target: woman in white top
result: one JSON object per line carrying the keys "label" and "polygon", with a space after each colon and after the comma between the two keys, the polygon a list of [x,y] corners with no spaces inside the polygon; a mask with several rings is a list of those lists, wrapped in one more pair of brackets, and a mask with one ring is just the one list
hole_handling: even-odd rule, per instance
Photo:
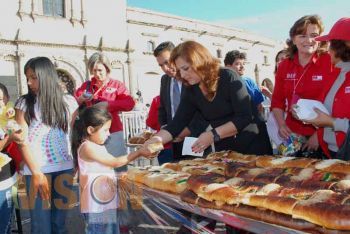
{"label": "woman in white top", "polygon": [[20,147],[25,164],[23,171],[25,176],[31,219],[31,233],[66,233],[65,223],[66,214],[71,204],[77,200],[76,196],[73,192],[72,188],[73,178],[73,161],[70,148],[69,132],[73,114],[78,106],[73,96],[68,95],[64,95],[59,84],[59,79],[54,66],[48,58],[44,57],[37,57],[29,60],[24,67],[24,71],[27,79],[28,89],[28,93],[20,97],[17,101],[15,106],[17,122],[22,126],[26,138],[24,143]]}

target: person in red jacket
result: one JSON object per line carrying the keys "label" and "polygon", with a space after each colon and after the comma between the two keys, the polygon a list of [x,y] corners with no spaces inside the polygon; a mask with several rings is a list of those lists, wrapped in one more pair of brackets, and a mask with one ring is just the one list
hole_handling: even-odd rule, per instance
{"label": "person in red jacket", "polygon": [[[159,131],[161,127],[158,118],[158,111],[160,104],[160,97],[159,95],[155,97],[154,97],[152,101],[146,121],[146,125],[151,128],[157,131]],[[158,155],[158,161],[159,165],[161,165],[168,162],[172,162],[173,160],[173,152],[170,144],[165,144],[164,146],[164,150],[161,151]]]}
{"label": "person in red jacket", "polygon": [[[21,156],[17,148],[16,144],[22,144],[24,138],[23,131],[17,131],[10,134],[6,133],[0,140],[0,205],[0,215],[1,219],[0,226],[0,233],[11,233],[11,227],[14,205],[11,198],[12,198],[11,194],[13,186],[16,184],[18,175],[16,171],[16,162],[19,162],[21,160]],[[10,97],[7,88],[4,84],[0,83],[0,113],[5,105],[8,101]],[[17,155],[15,159],[13,152],[9,153],[9,148],[16,148]],[[8,156],[9,157],[15,160],[9,160]]]}
{"label": "person in red jacket", "polygon": [[332,158],[337,158],[337,152],[343,143],[349,128],[350,111],[349,106],[350,108],[350,18],[342,18],[336,22],[330,31],[328,35],[317,37],[314,39],[317,41],[330,41],[329,52],[331,56],[332,63],[335,64],[335,70],[333,74],[336,78],[335,80],[325,94],[324,104],[331,115],[326,114],[316,108],[315,110],[318,114],[316,118],[307,122],[315,126],[319,127],[318,132],[318,139],[322,148],[326,155]]}
{"label": "person in red jacket", "polygon": [[[108,109],[112,116],[112,124],[110,130],[111,134],[106,143],[106,147],[109,153],[116,156],[125,155],[126,153],[126,148],[123,136],[123,126],[119,116],[120,111],[131,111],[135,105],[135,102],[131,96],[123,83],[110,77],[111,67],[110,61],[106,55],[100,52],[92,54],[88,62],[88,69],[93,76],[90,81],[85,82],[75,91],[75,96],[79,104],[80,105],[84,104],[88,106],[100,102],[105,102],[108,107]],[[125,167],[120,170],[124,170],[127,168]]]}
{"label": "person in red jacket", "polygon": [[288,53],[287,58],[282,61],[278,66],[275,79],[275,86],[271,103],[272,110],[277,122],[280,136],[286,139],[293,133],[299,136],[304,136],[308,139],[304,144],[302,149],[306,151],[311,152],[318,150],[319,146],[317,139],[316,129],[312,125],[306,124],[292,116],[291,111],[293,106],[299,98],[312,99],[322,101],[322,94],[329,84],[330,75],[332,68],[331,62],[329,54],[325,50],[326,44],[315,41],[315,37],[319,36],[323,32],[324,28],[320,17],[316,15],[307,15],[297,20],[289,31],[290,37],[287,41],[288,47],[287,49]]}

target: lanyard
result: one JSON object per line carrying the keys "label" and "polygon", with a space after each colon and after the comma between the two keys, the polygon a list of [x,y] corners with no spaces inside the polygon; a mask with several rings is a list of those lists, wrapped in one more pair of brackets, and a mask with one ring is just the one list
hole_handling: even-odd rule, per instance
{"label": "lanyard", "polygon": [[92,89],[93,92],[92,93],[94,98],[96,98],[100,92],[104,90],[107,86],[109,82],[109,79],[108,82],[107,82],[98,88],[97,91],[94,91],[94,89]]}
{"label": "lanyard", "polygon": [[302,74],[299,78],[297,82],[298,83],[295,83],[295,79],[294,78],[293,89],[293,95],[295,95],[296,88],[297,88],[300,82],[304,76],[306,72],[307,72],[311,65],[311,63],[310,63],[306,65],[306,69],[305,67],[304,70]]}

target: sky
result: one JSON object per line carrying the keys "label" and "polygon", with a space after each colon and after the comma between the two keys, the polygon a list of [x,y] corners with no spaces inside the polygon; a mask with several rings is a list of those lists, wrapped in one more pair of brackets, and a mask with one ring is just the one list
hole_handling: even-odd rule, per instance
{"label": "sky", "polygon": [[127,0],[127,5],[131,7],[137,7],[185,17],[222,25],[246,30],[278,41],[285,41],[288,37],[288,33],[290,28],[296,20],[305,15],[312,14],[317,14],[321,16],[325,26],[325,32],[327,33],[334,23],[341,17],[350,17],[350,0],[253,0]]}

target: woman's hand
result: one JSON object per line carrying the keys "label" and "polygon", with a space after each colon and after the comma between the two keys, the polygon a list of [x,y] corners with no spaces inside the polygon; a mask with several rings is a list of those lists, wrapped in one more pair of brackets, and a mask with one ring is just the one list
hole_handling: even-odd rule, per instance
{"label": "woman's hand", "polygon": [[283,138],[286,139],[292,134],[292,132],[288,126],[286,125],[285,118],[284,119],[285,115],[284,110],[283,110],[279,108],[274,108],[273,107],[272,112],[274,116],[279,129],[278,130],[279,135]]}
{"label": "woman's hand", "polygon": [[287,139],[292,133],[292,132],[289,127],[285,124],[282,124],[279,128],[279,134],[282,138]]}
{"label": "woman's hand", "polygon": [[[311,124],[315,126],[316,127],[329,127],[333,128],[334,126],[334,119],[329,115],[316,108],[314,108],[314,110],[317,114],[317,117],[311,120],[304,121]],[[346,108],[345,106],[344,108]]]}
{"label": "woman's hand", "polygon": [[176,143],[181,142],[183,141],[185,137],[190,136],[191,133],[189,129],[188,128],[187,126],[178,136],[173,139],[173,142]]}
{"label": "woman's hand", "polygon": [[153,136],[145,142],[142,147],[147,146],[150,144],[154,143],[158,143],[158,142],[162,143],[162,138],[158,136]]}
{"label": "woman's hand", "polygon": [[298,106],[295,104],[293,104],[290,109],[290,112],[295,119],[302,121],[303,120],[300,120],[297,114],[296,110]]}
{"label": "woman's hand", "polygon": [[267,97],[271,99],[272,99],[272,93],[268,88],[264,86],[260,86],[261,92]]}
{"label": "woman's hand", "polygon": [[159,153],[159,151],[155,152],[151,152],[150,149],[144,146],[140,147],[137,151],[137,152],[139,155],[139,157],[142,156],[147,158],[150,159],[157,157]]}
{"label": "woman's hand", "polygon": [[93,99],[93,95],[86,95],[86,94],[84,91],[78,98],[77,100],[79,104],[86,103],[84,102],[91,101]]}
{"label": "woman's hand", "polygon": [[202,152],[214,142],[213,136],[212,132],[208,131],[204,132],[203,132],[194,143],[192,146],[192,151],[195,153],[200,153]]}
{"label": "woman's hand", "polygon": [[33,192],[35,195],[36,198],[38,191],[42,200],[49,200],[50,198],[50,193],[49,184],[46,176],[41,172],[36,172],[38,173],[33,173],[31,179],[32,190],[30,191]]}
{"label": "woman's hand", "polygon": [[319,145],[317,134],[317,132],[315,132],[302,147],[302,150],[312,151],[316,151],[318,149]]}

